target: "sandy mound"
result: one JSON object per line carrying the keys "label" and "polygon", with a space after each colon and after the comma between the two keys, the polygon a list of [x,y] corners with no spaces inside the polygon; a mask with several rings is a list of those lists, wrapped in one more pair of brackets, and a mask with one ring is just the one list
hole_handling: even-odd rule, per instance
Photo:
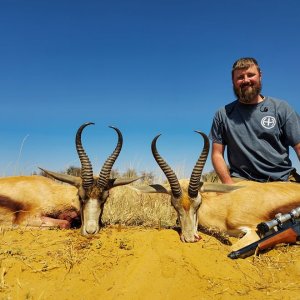
{"label": "sandy mound", "polygon": [[300,261],[300,249],[298,245],[290,246],[280,246],[273,250],[258,257],[250,257],[246,259],[232,260],[227,257],[229,246],[224,245],[214,238],[203,234],[200,242],[192,244],[184,244],[180,242],[177,232],[171,229],[159,230],[155,229],[109,227],[101,230],[99,234],[91,238],[80,237],[79,230],[2,230],[0,252],[0,285],[1,299],[76,299],[131,299],[276,299],[299,299]]}

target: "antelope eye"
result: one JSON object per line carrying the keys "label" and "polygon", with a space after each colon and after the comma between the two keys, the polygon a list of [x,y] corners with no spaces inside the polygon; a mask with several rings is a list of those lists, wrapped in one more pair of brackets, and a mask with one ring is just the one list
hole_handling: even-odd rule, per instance
{"label": "antelope eye", "polygon": [[84,203],[88,200],[84,197],[85,198],[79,197],[81,202]]}
{"label": "antelope eye", "polygon": [[80,201],[85,202],[87,198],[86,195],[85,191],[83,189],[79,189],[78,192],[78,194]]}

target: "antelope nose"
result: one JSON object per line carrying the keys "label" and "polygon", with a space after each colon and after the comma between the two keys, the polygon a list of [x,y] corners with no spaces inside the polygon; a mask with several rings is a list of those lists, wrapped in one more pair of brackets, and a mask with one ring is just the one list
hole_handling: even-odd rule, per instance
{"label": "antelope nose", "polygon": [[85,230],[86,228],[86,233],[89,234],[94,234],[98,232],[98,226],[97,222],[96,222],[92,220],[90,221],[88,221]]}
{"label": "antelope nose", "polygon": [[195,242],[195,240],[194,235],[182,234],[181,234],[180,238],[182,242],[189,243]]}

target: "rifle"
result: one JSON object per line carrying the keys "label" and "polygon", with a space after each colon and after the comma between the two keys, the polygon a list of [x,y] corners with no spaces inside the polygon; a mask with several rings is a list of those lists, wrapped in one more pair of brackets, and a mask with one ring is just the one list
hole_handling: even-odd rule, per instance
{"label": "rifle", "polygon": [[286,244],[294,243],[300,239],[300,207],[298,207],[286,214],[276,214],[274,219],[266,222],[263,222],[257,225],[257,232],[260,237],[259,240],[244,247],[236,251],[233,251],[227,255],[230,259],[245,258],[252,255],[256,252],[268,249],[280,243],[288,243]]}

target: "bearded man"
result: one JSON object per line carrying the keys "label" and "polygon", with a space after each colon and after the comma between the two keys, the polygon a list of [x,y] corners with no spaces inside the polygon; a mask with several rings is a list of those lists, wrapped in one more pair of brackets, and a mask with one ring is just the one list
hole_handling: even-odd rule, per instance
{"label": "bearded man", "polygon": [[[289,147],[293,147],[300,161],[300,119],[298,114],[286,102],[267,96],[261,95],[262,83],[261,85],[262,74],[256,59],[249,57],[238,59],[233,65],[232,70],[232,77],[233,89],[237,99],[216,112],[213,121],[210,133],[210,138],[212,141],[212,162],[215,170],[222,182],[222,183],[231,184],[242,179],[264,182],[271,181],[293,181],[300,182],[300,176],[293,167],[289,155]],[[227,147],[228,168],[224,156],[224,152]]]}

